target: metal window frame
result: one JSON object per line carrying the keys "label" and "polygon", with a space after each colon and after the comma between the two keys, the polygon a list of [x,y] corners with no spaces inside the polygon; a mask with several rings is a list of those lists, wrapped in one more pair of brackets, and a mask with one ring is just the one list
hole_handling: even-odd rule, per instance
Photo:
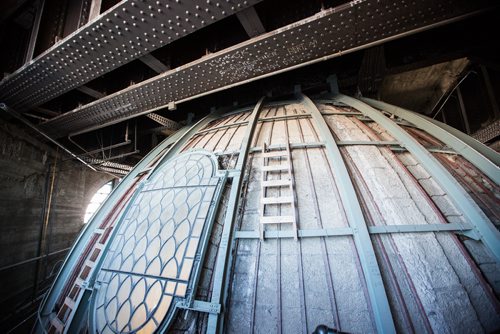
{"label": "metal window frame", "polygon": [[143,158],[130,173],[128,173],[118,185],[114,188],[105,201],[86,225],[74,243],[71,249],[67,254],[60,271],[56,277],[53,284],[41,302],[34,328],[35,332],[45,332],[45,323],[43,317],[47,317],[52,311],[56,302],[59,297],[56,293],[62,290],[71,274],[74,266],[78,261],[80,255],[89,241],[94,231],[102,220],[110,213],[116,203],[127,191],[134,182],[137,176],[143,172],[151,162],[155,160],[161,152],[171,146],[158,162],[149,177],[163,164],[176,154],[177,154],[182,147],[197,131],[205,126],[211,121],[216,118],[215,114],[210,114],[193,125],[184,127],[166,139]]}
{"label": "metal window frame", "polygon": [[461,210],[463,215],[474,228],[480,239],[492,254],[496,262],[500,263],[500,233],[484,213],[458,182],[434,156],[424,147],[402,128],[387,117],[380,111],[361,101],[345,95],[339,94],[332,97],[335,100],[346,104],[360,111],[368,117],[369,117],[386,129],[388,133],[401,143],[426,170],[437,183],[443,188],[458,210]]}
{"label": "metal window frame", "polygon": [[352,227],[354,241],[362,267],[371,305],[373,310],[376,328],[378,333],[396,333],[395,326],[387,295],[379,266],[366,222],[348,170],[335,140],[328,125],[323,116],[314,103],[306,96],[301,94],[301,102],[304,106],[311,114],[314,122],[317,127],[324,142],[331,170],[336,174],[336,181],[344,209],[349,223]]}
{"label": "metal window frame", "polygon": [[260,112],[262,110],[264,97],[262,97],[255,106],[249,119],[246,131],[234,170],[233,177],[233,182],[231,186],[220,243],[214,270],[214,275],[211,302],[213,304],[221,304],[222,308],[222,314],[210,313],[208,317],[207,330],[209,334],[223,331],[223,323],[225,307],[225,300],[227,296],[228,282],[228,273],[227,269],[232,261],[232,255],[230,251],[233,247],[234,242],[233,235],[233,231],[240,202],[240,196],[248,155]]}

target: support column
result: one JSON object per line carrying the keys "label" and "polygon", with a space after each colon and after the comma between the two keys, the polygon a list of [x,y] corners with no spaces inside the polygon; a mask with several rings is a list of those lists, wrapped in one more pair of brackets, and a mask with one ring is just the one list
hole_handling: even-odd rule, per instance
{"label": "support column", "polygon": [[348,171],[342,156],[333,136],[323,116],[312,101],[303,94],[301,103],[302,103],[311,114],[314,121],[319,130],[322,140],[325,144],[331,170],[336,176],[335,180],[337,184],[341,199],[349,224],[353,229],[353,237],[361,264],[371,304],[378,333],[396,333],[395,327],[388,299],[375,253],[366,222]]}
{"label": "support column", "polygon": [[460,87],[458,86],[457,85],[456,90],[460,108],[461,115],[466,133],[469,134],[471,133],[470,126],[468,119],[467,113],[464,102]]}
{"label": "support column", "polygon": [[360,101],[338,93],[334,98],[335,101],[341,102],[356,109],[382,126],[390,134],[404,146],[427,171],[442,188],[467,220],[475,229],[481,240],[489,250],[493,256],[496,262],[500,262],[500,233],[479,207],[458,182],[434,156],[408,133],[389,118],[385,116],[379,111]]}
{"label": "support column", "polygon": [[24,63],[27,63],[33,59],[33,57],[36,45],[40,24],[43,12],[45,1],[46,0],[39,0],[38,3],[36,11],[32,29],[30,37],[30,39],[27,52],[25,58]]}
{"label": "support column", "polygon": [[224,313],[226,309],[225,302],[227,295],[228,274],[227,271],[232,261],[231,249],[234,241],[232,237],[235,222],[238,210],[240,196],[242,183],[245,172],[246,163],[254,132],[263,103],[264,97],[259,100],[254,108],[250,117],[242,143],[235,168],[235,172],[232,183],[225,216],[222,234],[214,270],[213,288],[212,292],[211,303],[222,304],[222,313],[218,314],[210,314],[208,318],[207,331],[210,334],[223,331],[223,325]]}

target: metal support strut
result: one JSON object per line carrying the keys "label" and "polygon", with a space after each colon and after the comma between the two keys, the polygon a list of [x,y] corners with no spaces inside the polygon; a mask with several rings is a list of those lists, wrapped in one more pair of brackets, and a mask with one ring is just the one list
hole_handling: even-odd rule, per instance
{"label": "metal support strut", "polygon": [[331,169],[336,175],[336,180],[341,198],[347,217],[349,223],[353,229],[353,234],[354,240],[361,264],[368,291],[371,304],[374,314],[376,328],[379,333],[396,333],[393,319],[388,299],[375,253],[366,222],[363,215],[351,178],[335,140],[323,116],[314,103],[305,95],[301,94],[301,102],[310,113],[322,137],[321,139],[325,144],[329,162]]}
{"label": "metal support strut", "polygon": [[227,287],[227,282],[226,278],[231,256],[230,251],[233,240],[232,236],[234,224],[238,208],[241,189],[247,158],[254,132],[263,103],[264,97],[259,100],[254,108],[250,117],[235,168],[237,173],[234,177],[232,183],[226,212],[224,222],[222,234],[214,270],[214,279],[211,302],[215,304],[221,304],[222,308],[222,315],[211,313],[208,318],[207,333],[211,334],[223,330],[223,314],[225,311],[225,302]]}
{"label": "metal support strut", "polygon": [[500,262],[500,233],[478,206],[457,181],[437,160],[430,152],[402,128],[379,111],[360,101],[341,94],[339,94],[333,97],[335,101],[341,102],[358,110],[382,126],[390,134],[397,140],[402,143],[415,158],[427,171],[431,176],[443,189],[455,205],[462,213],[467,220],[475,229],[481,240],[490,251],[497,262]]}

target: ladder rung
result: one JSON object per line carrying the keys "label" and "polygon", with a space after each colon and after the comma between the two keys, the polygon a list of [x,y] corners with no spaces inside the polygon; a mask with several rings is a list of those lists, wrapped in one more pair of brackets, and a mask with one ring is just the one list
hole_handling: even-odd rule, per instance
{"label": "ladder rung", "polygon": [[262,167],[262,171],[278,171],[287,170],[289,169],[289,165],[287,164],[280,164],[282,165],[264,166]]}
{"label": "ladder rung", "polygon": [[291,180],[283,179],[279,180],[270,180],[262,181],[262,187],[275,187],[290,186],[291,184]]}
{"label": "ladder rung", "polygon": [[293,197],[289,197],[288,196],[284,197],[266,197],[261,199],[261,203],[264,204],[284,204],[288,203],[290,204],[295,201],[294,200]]}
{"label": "ladder rung", "polygon": [[65,303],[69,308],[73,310],[75,307],[75,301],[68,297],[65,298]]}
{"label": "ladder rung", "polygon": [[276,151],[266,152],[262,154],[262,157],[265,158],[285,157],[289,156],[287,151],[279,150],[281,151]]}
{"label": "ladder rung", "polygon": [[260,222],[263,224],[271,224],[290,223],[295,223],[295,217],[293,216],[263,216],[260,218]]}
{"label": "ladder rung", "polygon": [[62,333],[64,329],[64,323],[56,316],[50,320],[51,325],[55,328],[58,333]]}

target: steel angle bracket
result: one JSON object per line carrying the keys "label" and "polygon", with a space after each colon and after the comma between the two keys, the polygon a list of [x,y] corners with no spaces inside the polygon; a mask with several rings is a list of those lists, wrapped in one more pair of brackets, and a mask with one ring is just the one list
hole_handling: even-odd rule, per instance
{"label": "steel angle bracket", "polygon": [[176,307],[180,309],[190,310],[200,312],[208,313],[213,314],[217,314],[221,313],[221,305],[217,303],[214,303],[197,300],[195,300],[191,302],[193,303],[188,303],[187,301],[183,301],[176,304]]}

